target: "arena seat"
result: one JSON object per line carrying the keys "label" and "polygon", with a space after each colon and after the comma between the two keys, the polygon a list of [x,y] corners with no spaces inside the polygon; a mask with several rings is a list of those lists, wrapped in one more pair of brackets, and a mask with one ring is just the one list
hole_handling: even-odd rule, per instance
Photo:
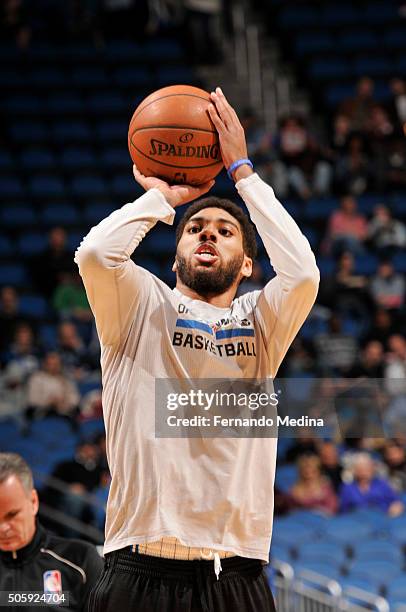
{"label": "arena seat", "polygon": [[19,313],[23,316],[35,319],[46,319],[49,314],[49,309],[47,300],[43,297],[39,295],[24,295],[20,297],[19,306]]}
{"label": "arena seat", "polygon": [[96,168],[96,160],[92,151],[87,147],[79,146],[74,147],[64,148],[59,157],[59,162],[65,171],[85,171]]}
{"label": "arena seat", "polygon": [[20,156],[20,163],[28,172],[45,171],[49,171],[56,167],[57,163],[56,157],[50,149],[37,147],[37,148],[28,149],[23,151]]}
{"label": "arena seat", "polygon": [[105,180],[101,176],[94,174],[89,174],[87,175],[74,177],[70,182],[70,187],[71,191],[74,196],[84,198],[105,196],[107,192],[107,185]]}
{"label": "arena seat", "polygon": [[6,228],[13,228],[26,226],[27,227],[36,225],[38,221],[36,212],[32,206],[24,205],[15,205],[4,207],[0,212],[1,225]]}
{"label": "arena seat", "polygon": [[30,257],[42,251],[47,247],[48,243],[47,237],[44,233],[36,232],[24,232],[18,239],[17,244],[19,253],[23,257]]}
{"label": "arena seat", "polygon": [[354,576],[368,580],[374,581],[384,587],[394,579],[400,577],[402,574],[402,570],[399,566],[398,562],[394,561],[374,559],[367,560],[356,560],[348,567],[349,577]]}
{"label": "arena seat", "polygon": [[0,257],[3,258],[8,258],[12,255],[13,255],[15,251],[14,246],[8,236],[6,235],[1,234],[0,237]]}
{"label": "arena seat", "polygon": [[354,540],[353,551],[354,559],[361,561],[367,561],[371,559],[378,559],[384,561],[395,562],[400,568],[403,564],[404,557],[403,552],[399,546],[394,542],[389,540],[373,540],[371,541],[362,541],[357,544]]}
{"label": "arena seat", "polygon": [[0,264],[0,285],[11,285],[16,287],[20,287],[24,285],[26,281],[26,272],[25,267],[21,264]]}
{"label": "arena seat", "polygon": [[84,210],[84,219],[87,224],[95,225],[114,211],[116,207],[113,203],[94,203],[86,206]]}
{"label": "arena seat", "polygon": [[66,204],[55,206],[46,206],[43,210],[40,216],[43,224],[47,226],[51,226],[60,225],[64,226],[71,225],[75,225],[80,222],[80,218],[77,210],[74,206]]}
{"label": "arena seat", "polygon": [[35,176],[29,180],[29,190],[32,196],[39,199],[50,198],[63,198],[66,194],[66,189],[64,181],[60,177],[48,174],[50,175]]}

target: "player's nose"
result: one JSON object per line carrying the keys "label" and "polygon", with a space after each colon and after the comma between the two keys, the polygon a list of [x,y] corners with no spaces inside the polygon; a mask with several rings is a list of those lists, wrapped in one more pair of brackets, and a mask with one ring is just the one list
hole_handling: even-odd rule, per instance
{"label": "player's nose", "polygon": [[203,229],[202,230],[199,237],[201,241],[208,241],[215,242],[217,241],[217,237],[215,231],[212,229],[207,227]]}

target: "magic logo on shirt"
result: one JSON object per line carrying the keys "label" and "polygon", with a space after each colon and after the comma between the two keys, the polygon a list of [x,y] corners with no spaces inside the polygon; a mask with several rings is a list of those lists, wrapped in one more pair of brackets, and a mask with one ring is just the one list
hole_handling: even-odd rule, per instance
{"label": "magic logo on shirt", "polygon": [[[244,355],[242,356],[256,357],[255,344],[255,331],[252,322],[248,319],[244,318],[242,319],[234,315],[229,317],[223,318],[214,323],[209,323],[201,320],[179,317],[176,322],[176,329],[174,332],[172,342],[173,346],[180,346],[197,350],[205,350],[221,357],[225,356],[230,357]],[[229,340],[226,342],[221,342],[225,340]]]}

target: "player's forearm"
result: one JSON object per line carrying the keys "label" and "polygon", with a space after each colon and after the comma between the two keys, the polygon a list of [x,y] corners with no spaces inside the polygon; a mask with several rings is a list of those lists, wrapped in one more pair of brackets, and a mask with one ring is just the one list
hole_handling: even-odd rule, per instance
{"label": "player's forearm", "polygon": [[319,282],[319,274],[314,255],[307,240],[293,219],[276,198],[271,187],[261,180],[259,175],[255,174],[239,181],[236,185],[239,193],[248,207],[252,221],[254,222],[263,242],[272,264],[284,287],[290,289],[304,281],[309,281],[317,287]]}
{"label": "player's forearm", "polygon": [[126,262],[149,230],[160,220],[168,224],[172,224],[175,212],[162,195],[157,189],[152,189],[135,201],[127,204],[114,212],[90,230],[81,243],[75,255],[75,261],[82,269],[88,261],[106,268],[116,267]]}

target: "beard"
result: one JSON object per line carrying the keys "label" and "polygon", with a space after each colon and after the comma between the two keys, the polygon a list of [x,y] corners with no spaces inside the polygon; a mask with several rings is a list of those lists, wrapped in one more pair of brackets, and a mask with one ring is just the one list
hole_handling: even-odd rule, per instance
{"label": "beard", "polygon": [[221,295],[231,287],[237,279],[244,259],[244,254],[243,253],[228,263],[217,268],[212,266],[202,269],[194,269],[189,259],[189,261],[184,257],[178,254],[177,257],[177,272],[181,282],[199,295],[205,297]]}

